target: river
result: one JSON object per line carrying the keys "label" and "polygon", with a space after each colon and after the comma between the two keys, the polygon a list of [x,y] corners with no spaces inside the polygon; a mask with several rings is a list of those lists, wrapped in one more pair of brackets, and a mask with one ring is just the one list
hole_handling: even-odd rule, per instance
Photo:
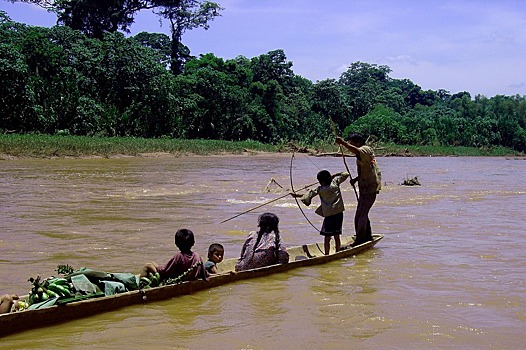
{"label": "river", "polygon": [[[281,274],[231,284],[170,300],[130,307],[79,320],[8,336],[0,340],[0,349],[39,349],[48,348],[87,349],[353,349],[523,349],[526,321],[526,160],[518,158],[466,157],[429,157],[401,158],[379,157],[384,186],[370,214],[374,232],[386,236],[375,248],[359,256],[314,267],[302,268]],[[288,246],[320,241],[320,236],[307,222],[290,196],[221,224],[226,219],[286,193],[275,184],[270,192],[263,191],[272,178],[285,189],[290,188],[289,176],[290,154],[99,159],[24,159],[0,161],[0,293],[28,294],[31,275],[51,276],[59,263],[76,267],[89,267],[110,272],[139,272],[144,263],[153,260],[164,264],[174,253],[173,235],[178,228],[189,228],[196,234],[195,250],[205,258],[208,245],[216,241],[226,246],[226,258],[237,257],[247,233],[256,229],[258,215],[268,210],[279,215],[282,238]],[[345,170],[340,158],[310,157],[297,153],[292,168],[295,189],[314,182],[319,168],[335,172]],[[341,186],[346,205],[344,234],[353,235],[352,223],[357,198],[347,182]],[[322,222],[313,212],[320,200],[314,199],[312,206],[303,209],[315,226]],[[399,186],[404,179],[417,176],[422,186]],[[348,160],[351,171],[355,176],[354,161]]]}

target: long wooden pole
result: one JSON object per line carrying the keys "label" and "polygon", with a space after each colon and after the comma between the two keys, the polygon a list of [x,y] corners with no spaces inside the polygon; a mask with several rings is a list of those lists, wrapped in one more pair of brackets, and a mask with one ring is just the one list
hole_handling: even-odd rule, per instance
{"label": "long wooden pole", "polygon": [[[345,155],[343,149],[341,145],[339,145],[339,149],[342,156],[342,157],[345,167],[351,178],[352,180],[352,175],[345,159]],[[338,135],[336,127],[334,122],[333,121],[331,116],[329,114],[329,118],[333,131],[335,137],[338,137]],[[357,201],[359,200],[358,194],[355,186],[351,180],[351,184],[354,190],[354,191]]]}
{"label": "long wooden pole", "polygon": [[[290,195],[290,193],[288,193],[284,195],[264,203],[248,210],[238,214],[234,216],[220,222],[221,223],[223,223],[233,219],[247,213],[262,207],[278,200]],[[320,182],[316,182],[305,186],[298,190],[299,191],[306,189],[315,185],[319,183]]]}

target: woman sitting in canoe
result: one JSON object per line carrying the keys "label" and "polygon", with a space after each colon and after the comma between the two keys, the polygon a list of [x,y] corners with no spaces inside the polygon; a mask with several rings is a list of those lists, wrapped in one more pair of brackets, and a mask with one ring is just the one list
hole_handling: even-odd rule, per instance
{"label": "woman sitting in canoe", "polygon": [[[199,255],[191,250],[191,249],[195,243],[194,235],[192,231],[188,229],[179,229],[175,235],[175,244],[180,251],[175,254],[165,265],[160,266],[155,262],[150,262],[145,265],[141,274],[140,277],[146,277],[150,273],[154,274],[159,273],[161,281],[170,278],[176,278],[186,273],[186,276],[182,279],[185,281],[200,279],[207,279],[207,274],[204,268],[202,259]],[[189,274],[186,272],[190,269],[192,269]]]}
{"label": "woman sitting in canoe", "polygon": [[242,247],[241,256],[235,267],[235,271],[240,271],[262,267],[282,263],[288,263],[289,259],[289,255],[280,237],[278,225],[280,220],[274,213],[265,213],[259,216],[258,221],[259,231],[251,231]]}

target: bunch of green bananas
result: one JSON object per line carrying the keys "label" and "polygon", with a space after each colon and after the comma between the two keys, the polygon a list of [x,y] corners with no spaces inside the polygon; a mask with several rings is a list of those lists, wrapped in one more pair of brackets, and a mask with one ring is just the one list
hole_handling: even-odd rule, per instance
{"label": "bunch of green bananas", "polygon": [[69,297],[73,295],[72,289],[67,279],[63,278],[50,277],[41,281],[40,276],[35,277],[37,278],[30,278],[29,280],[33,285],[28,297],[29,304],[32,304],[45,301],[51,298]]}
{"label": "bunch of green bananas", "polygon": [[139,283],[139,288],[144,289],[155,287],[159,286],[161,281],[160,274],[158,273],[153,274],[152,272],[149,272],[147,277],[141,277]]}

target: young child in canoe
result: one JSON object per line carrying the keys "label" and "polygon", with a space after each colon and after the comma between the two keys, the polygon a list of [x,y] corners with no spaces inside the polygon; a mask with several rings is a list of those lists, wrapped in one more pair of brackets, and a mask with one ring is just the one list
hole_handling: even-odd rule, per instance
{"label": "young child in canoe", "polygon": [[[155,262],[150,262],[145,265],[141,274],[140,277],[146,277],[150,272],[153,274],[159,273],[161,281],[170,278],[176,278],[187,272],[191,267],[196,266],[192,271],[185,276],[183,281],[187,281],[199,279],[207,279],[207,274],[201,257],[191,249],[195,243],[194,235],[192,231],[188,229],[179,229],[175,235],[175,244],[180,251],[175,254],[166,264],[160,266]],[[201,264],[196,267],[199,262]]]}
{"label": "young child in canoe", "polygon": [[319,194],[321,205],[316,209],[316,213],[324,218],[322,227],[320,233],[324,238],[324,251],[325,255],[329,255],[331,237],[334,237],[336,251],[341,250],[341,243],[340,236],[342,232],[344,204],[340,189],[340,184],[346,180],[350,175],[346,172],[339,173],[332,175],[328,170],[322,170],[317,174],[317,178],[320,184],[316,189],[307,191],[304,195],[291,193],[292,197],[300,198],[305,205],[309,206],[313,198]]}
{"label": "young child in canoe", "polygon": [[208,260],[209,261],[205,262],[205,267],[206,271],[210,274],[216,274],[218,273],[217,264],[223,261],[224,253],[224,248],[221,244],[215,243],[214,243],[209,246],[208,253]]}
{"label": "young child in canoe", "polygon": [[15,301],[19,299],[20,298],[16,295],[5,294],[5,295],[0,296],[0,314],[9,313],[11,310],[12,306]]}

